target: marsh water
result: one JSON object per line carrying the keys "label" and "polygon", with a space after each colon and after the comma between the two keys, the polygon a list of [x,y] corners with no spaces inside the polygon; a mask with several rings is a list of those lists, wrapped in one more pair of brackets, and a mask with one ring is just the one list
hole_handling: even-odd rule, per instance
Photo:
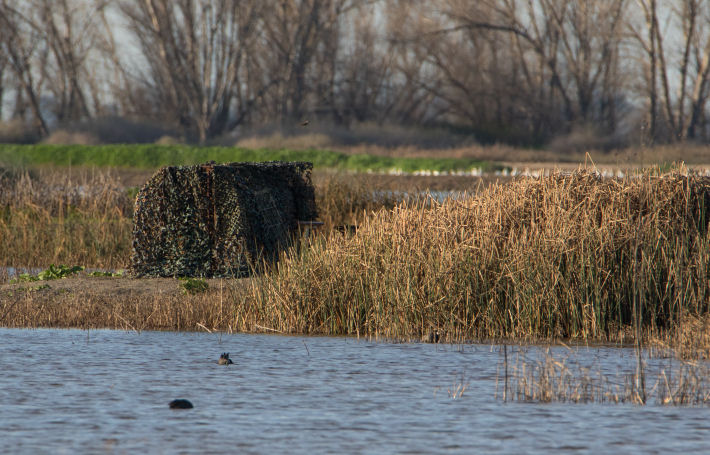
{"label": "marsh water", "polygon": [[[710,409],[706,407],[680,407],[592,404],[504,403],[495,392],[503,358],[498,346],[470,345],[396,344],[341,338],[199,333],[0,329],[0,450],[9,453],[507,453],[707,453],[710,449]],[[576,348],[605,371],[616,372],[633,365],[633,351],[625,348]],[[176,398],[189,399],[195,406],[190,410],[169,410],[168,402]],[[221,367],[216,361],[222,352],[229,352],[235,364]],[[462,384],[468,385],[461,396],[456,393]]]}

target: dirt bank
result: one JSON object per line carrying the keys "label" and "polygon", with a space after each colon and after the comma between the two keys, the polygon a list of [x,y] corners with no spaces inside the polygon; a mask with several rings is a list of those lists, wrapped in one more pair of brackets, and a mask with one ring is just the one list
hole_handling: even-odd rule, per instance
{"label": "dirt bank", "polygon": [[0,326],[33,328],[42,327],[106,328],[132,330],[184,330],[269,331],[268,328],[238,326],[234,318],[235,313],[244,313],[246,307],[241,296],[250,279],[207,279],[209,287],[206,291],[193,295],[183,293],[179,280],[170,278],[135,279],[120,277],[90,277],[82,276],[57,280],[0,285]]}
{"label": "dirt bank", "polygon": [[[11,284],[0,284],[0,301],[18,295],[23,295],[29,293],[36,299],[44,299],[49,300],[62,295],[80,292],[86,295],[93,295],[105,298],[147,297],[169,297],[182,295],[181,281],[173,278],[145,278],[137,279],[122,277],[94,277],[82,275],[63,279],[44,281],[26,282]],[[220,287],[232,286],[240,280],[208,279],[209,289],[205,292],[212,293],[219,292]]]}

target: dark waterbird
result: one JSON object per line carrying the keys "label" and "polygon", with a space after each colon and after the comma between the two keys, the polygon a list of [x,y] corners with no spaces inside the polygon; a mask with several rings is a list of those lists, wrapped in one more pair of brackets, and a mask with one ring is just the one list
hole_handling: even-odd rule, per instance
{"label": "dark waterbird", "polygon": [[169,407],[172,409],[192,409],[193,407],[192,403],[189,401],[185,399],[175,399],[169,403]]}
{"label": "dark waterbird", "polygon": [[426,340],[424,340],[430,343],[439,343],[440,339],[440,333],[438,329],[433,329],[429,334]]}
{"label": "dark waterbird", "polygon": [[218,361],[218,364],[221,365],[226,365],[233,364],[233,362],[229,357],[229,353],[222,353]]}

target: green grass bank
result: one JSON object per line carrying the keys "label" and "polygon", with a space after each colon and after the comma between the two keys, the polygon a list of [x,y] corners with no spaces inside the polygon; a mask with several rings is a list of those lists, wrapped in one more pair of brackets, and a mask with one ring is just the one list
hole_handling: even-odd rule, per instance
{"label": "green grass bank", "polygon": [[251,149],[231,147],[203,147],[180,145],[105,145],[95,146],[73,145],[24,145],[0,144],[0,165],[19,167],[25,167],[41,165],[73,166],[121,167],[147,169],[153,169],[170,165],[189,165],[212,161],[219,162],[298,161],[312,162],[315,168],[328,168],[346,171],[373,172],[387,172],[397,170],[404,172],[426,171],[453,172],[466,172],[476,168],[485,171],[493,170],[495,166],[487,162],[471,158],[448,158],[394,157],[344,153],[324,150]]}

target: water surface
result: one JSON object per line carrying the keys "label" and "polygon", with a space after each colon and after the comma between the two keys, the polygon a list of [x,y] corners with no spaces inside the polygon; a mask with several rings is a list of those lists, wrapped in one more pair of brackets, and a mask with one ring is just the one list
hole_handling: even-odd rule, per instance
{"label": "water surface", "polygon": [[[629,405],[504,403],[494,395],[501,354],[497,347],[474,345],[387,344],[344,338],[313,338],[195,333],[0,329],[0,441],[9,453],[488,453],[707,453],[710,448],[710,409],[701,407],[689,408]],[[585,357],[611,371],[633,364],[633,351],[612,348],[594,349]],[[176,398],[189,399],[196,407],[191,410],[170,410],[167,403]],[[230,352],[235,364],[225,367],[215,363],[222,352]],[[448,391],[463,383],[469,384],[462,397],[453,400]]]}

